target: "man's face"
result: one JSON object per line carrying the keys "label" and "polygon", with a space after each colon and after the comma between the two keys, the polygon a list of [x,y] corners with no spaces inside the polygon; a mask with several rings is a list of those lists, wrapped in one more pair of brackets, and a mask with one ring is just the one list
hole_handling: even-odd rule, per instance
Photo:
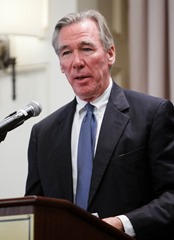
{"label": "man's face", "polygon": [[107,87],[109,83],[110,73],[110,66],[114,63],[115,59],[115,49],[113,45],[109,50],[105,51],[101,42],[100,42],[98,29],[95,22],[89,19],[87,19],[80,22],[74,23],[68,26],[63,27],[60,31],[58,38],[59,52],[59,57],[61,69],[66,76],[76,95],[83,100],[87,101],[91,101],[95,99],[101,95]]}

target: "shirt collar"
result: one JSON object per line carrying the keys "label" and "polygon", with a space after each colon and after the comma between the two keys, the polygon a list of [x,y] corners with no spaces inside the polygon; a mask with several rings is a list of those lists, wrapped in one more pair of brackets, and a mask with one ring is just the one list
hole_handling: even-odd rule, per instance
{"label": "shirt collar", "polygon": [[[112,86],[112,80],[110,77],[110,81],[108,87],[106,89],[98,98],[91,102],[90,103],[96,107],[97,111],[101,111],[99,110],[102,109],[102,107],[106,106],[107,102],[108,102]],[[77,109],[75,109],[79,112],[81,112],[81,111],[87,103],[87,102],[82,100],[77,96],[76,95],[77,105]]]}

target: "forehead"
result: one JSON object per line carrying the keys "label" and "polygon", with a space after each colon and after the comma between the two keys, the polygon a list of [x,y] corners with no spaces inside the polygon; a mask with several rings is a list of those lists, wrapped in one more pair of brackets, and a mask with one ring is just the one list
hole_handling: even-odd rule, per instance
{"label": "forehead", "polygon": [[59,46],[63,44],[65,44],[77,41],[82,41],[86,40],[88,41],[93,39],[94,41],[99,40],[99,31],[97,25],[93,20],[89,19],[84,19],[84,20],[77,22],[71,24],[63,27],[60,31],[59,33],[58,40]]}

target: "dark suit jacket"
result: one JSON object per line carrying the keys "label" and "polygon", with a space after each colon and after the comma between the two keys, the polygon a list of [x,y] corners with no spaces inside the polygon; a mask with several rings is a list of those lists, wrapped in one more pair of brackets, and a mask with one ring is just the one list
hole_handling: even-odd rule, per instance
{"label": "dark suit jacket", "polygon": [[[102,124],[93,166],[92,182],[90,190],[88,212],[98,212],[101,218],[123,214],[127,215],[133,225],[138,239],[168,239],[168,234],[174,234],[172,227],[174,228],[174,107],[169,101],[128,90],[124,90],[114,83],[110,97],[106,109]],[[73,118],[76,106],[76,100],[74,100],[33,126],[28,150],[29,162],[29,168],[26,189],[26,195],[40,195],[73,201],[71,150],[71,130]]]}

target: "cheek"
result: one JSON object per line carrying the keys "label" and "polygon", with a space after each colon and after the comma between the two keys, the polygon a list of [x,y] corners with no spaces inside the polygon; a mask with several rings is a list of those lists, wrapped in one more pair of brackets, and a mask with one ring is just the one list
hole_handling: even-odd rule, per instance
{"label": "cheek", "polygon": [[106,58],[102,58],[100,59],[99,59],[95,61],[91,64],[93,70],[93,72],[94,70],[97,75],[101,75],[105,74],[106,71],[107,73],[109,68],[108,61],[106,61]]}
{"label": "cheek", "polygon": [[65,63],[62,64],[61,62],[60,66],[61,72],[66,75],[67,79],[70,74],[70,68],[68,64],[67,62],[67,64]]}
{"label": "cheek", "polygon": [[106,54],[100,54],[102,55],[98,55],[94,60],[93,58],[92,65],[93,66],[97,68],[102,69],[108,66],[109,64],[108,55]]}

